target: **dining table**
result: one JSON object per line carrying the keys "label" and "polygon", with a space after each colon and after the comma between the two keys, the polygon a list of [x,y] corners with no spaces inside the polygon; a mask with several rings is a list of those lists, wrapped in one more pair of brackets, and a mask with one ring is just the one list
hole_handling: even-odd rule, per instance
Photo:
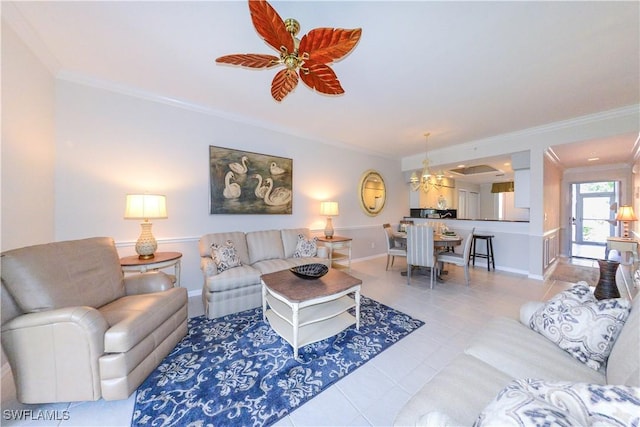
{"label": "dining table", "polygon": [[[456,234],[454,235],[448,235],[435,233],[434,236],[434,246],[436,249],[441,248],[453,248],[462,244],[462,237]],[[406,232],[396,232],[392,235],[397,241],[406,246],[406,242],[407,236]]]}
{"label": "dining table", "polygon": [[[436,252],[441,251],[454,251],[454,247],[461,245],[463,238],[457,234],[451,235],[438,233],[434,233],[434,248]],[[407,232],[393,232],[394,239],[402,246],[406,247]],[[441,265],[436,276],[437,281],[444,282],[442,275],[446,275],[448,272],[444,270],[442,265]],[[407,271],[403,271],[400,275],[406,276]],[[417,271],[421,271],[424,269],[417,269]],[[426,273],[430,270],[426,269]],[[414,271],[412,268],[412,275]]]}

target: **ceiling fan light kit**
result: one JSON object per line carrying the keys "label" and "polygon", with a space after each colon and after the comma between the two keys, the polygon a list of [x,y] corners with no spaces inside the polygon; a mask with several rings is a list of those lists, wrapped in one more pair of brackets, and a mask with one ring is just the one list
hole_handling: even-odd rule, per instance
{"label": "ceiling fan light kit", "polygon": [[317,28],[310,31],[299,40],[296,36],[301,28],[299,22],[291,18],[283,20],[268,2],[261,0],[249,0],[249,8],[254,27],[265,42],[279,52],[279,56],[264,54],[232,54],[219,57],[216,62],[251,68],[269,68],[284,64],[284,69],[279,71],[272,81],[271,90],[272,97],[279,102],[295,89],[300,79],[310,88],[327,95],[337,95],[345,93],[335,73],[328,65],[342,58],[351,52],[360,39],[362,29]]}

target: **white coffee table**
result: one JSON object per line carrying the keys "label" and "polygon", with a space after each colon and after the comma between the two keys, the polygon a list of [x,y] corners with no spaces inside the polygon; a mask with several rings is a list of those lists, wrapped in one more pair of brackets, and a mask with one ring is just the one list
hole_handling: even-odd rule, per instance
{"label": "white coffee table", "polygon": [[[320,278],[312,280],[301,279],[288,270],[262,275],[262,288],[263,320],[268,321],[273,329],[293,347],[294,358],[298,358],[298,349],[305,345],[331,337],[355,323],[358,330],[360,323],[360,293],[362,281],[341,271],[331,268],[327,274]],[[355,306],[355,317],[347,311]],[[349,294],[355,294],[353,299]]]}

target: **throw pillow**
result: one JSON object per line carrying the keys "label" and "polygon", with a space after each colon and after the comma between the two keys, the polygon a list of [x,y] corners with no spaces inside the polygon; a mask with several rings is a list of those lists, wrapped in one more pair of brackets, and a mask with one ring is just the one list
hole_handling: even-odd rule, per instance
{"label": "throw pillow", "polygon": [[211,256],[216,264],[218,273],[220,273],[231,268],[243,265],[242,264],[236,250],[231,240],[228,240],[222,245],[214,243],[211,246]]}
{"label": "throw pillow", "polygon": [[530,328],[539,333],[556,344],[575,358],[595,370],[605,365],[614,343],[622,329],[630,311],[630,302],[625,299],[596,300],[591,293],[585,293],[585,285],[579,284],[572,288],[557,295],[537,310],[530,319]]}
{"label": "throw pillow", "polygon": [[545,381],[529,379],[511,381],[482,412],[473,427],[492,426],[559,425],[570,426],[585,426],[590,425],[625,426],[640,425],[640,389],[628,386]]}
{"label": "throw pillow", "polygon": [[317,237],[307,240],[303,234],[299,234],[295,252],[293,256],[296,258],[311,257],[316,256],[317,252]]}

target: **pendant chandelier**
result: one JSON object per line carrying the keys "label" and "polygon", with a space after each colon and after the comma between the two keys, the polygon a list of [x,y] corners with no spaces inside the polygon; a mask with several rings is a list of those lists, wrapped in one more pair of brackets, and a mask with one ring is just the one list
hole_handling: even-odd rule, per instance
{"label": "pendant chandelier", "polygon": [[426,193],[432,188],[441,189],[443,186],[443,180],[444,176],[441,171],[435,174],[432,174],[429,167],[428,150],[427,144],[430,133],[425,133],[425,158],[423,161],[423,169],[420,178],[414,170],[410,178],[410,184],[412,191],[417,191],[421,189]]}

